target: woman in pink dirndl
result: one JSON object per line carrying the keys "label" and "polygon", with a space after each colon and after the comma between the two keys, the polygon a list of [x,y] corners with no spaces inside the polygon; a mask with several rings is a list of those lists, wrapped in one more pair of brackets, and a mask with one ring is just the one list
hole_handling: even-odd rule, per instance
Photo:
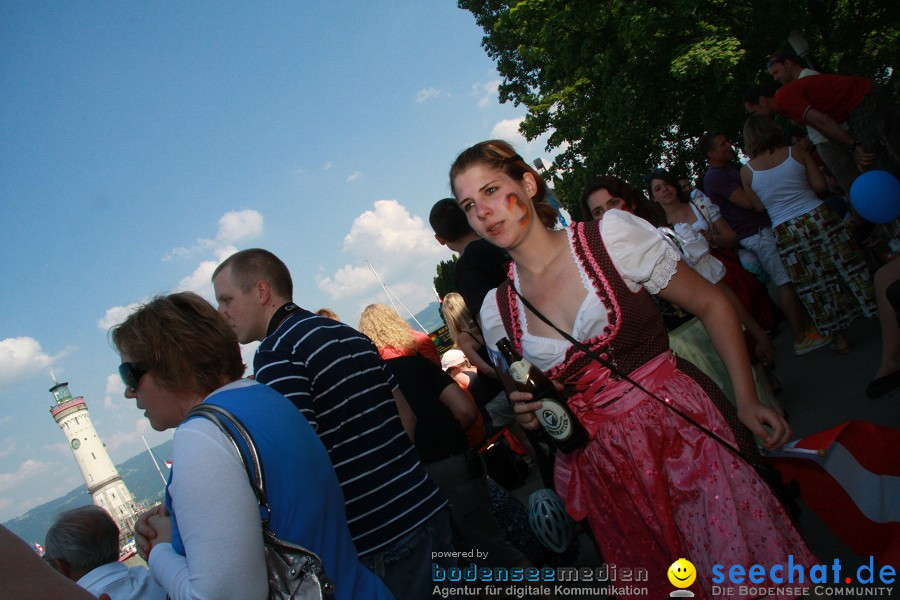
{"label": "woman in pink dirndl", "polygon": [[[783,417],[758,401],[738,320],[726,297],[679,260],[679,255],[649,222],[621,211],[610,211],[601,222],[579,223],[565,230],[554,229],[557,211],[547,203],[545,182],[504,141],[486,141],[461,153],[451,169],[451,187],[475,232],[508,251],[511,257],[510,281],[487,295],[480,315],[488,347],[507,336],[521,353],[563,387],[569,404],[588,432],[590,441],[570,454],[557,453],[554,485],[574,520],[587,518],[606,563],[631,569],[646,569],[647,581],[631,585],[649,588],[649,597],[667,597],[674,589],[666,574],[672,563],[683,556],[695,565],[698,579],[690,588],[697,598],[710,598],[714,564],[765,567],[792,562],[808,567],[817,563],[767,484],[750,464],[665,405],[674,407],[737,448],[734,430],[746,426],[770,448],[782,446],[792,432]],[[650,294],[656,294],[701,318],[732,379],[738,406],[734,413],[713,382],[690,363],[674,356],[668,347],[665,328]],[[654,395],[656,400],[570,344],[522,304],[512,284],[537,310]],[[540,406],[526,394],[513,393],[519,422],[528,429],[540,427],[533,413]]]}

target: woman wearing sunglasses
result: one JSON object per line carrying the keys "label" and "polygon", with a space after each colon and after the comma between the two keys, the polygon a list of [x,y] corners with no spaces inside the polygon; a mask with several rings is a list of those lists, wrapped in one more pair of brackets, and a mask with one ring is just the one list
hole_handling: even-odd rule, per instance
{"label": "woman wearing sunglasses", "polygon": [[309,549],[322,559],[325,573],[335,585],[335,598],[392,598],[380,580],[360,564],[347,526],[342,493],[328,456],[308,422],[291,402],[267,386],[242,377],[244,369],[235,333],[211,305],[197,295],[188,292],[156,297],[111,330],[112,341],[123,361],[119,371],[126,386],[126,397],[134,399],[156,431],[176,428],[173,440],[173,465],[166,490],[165,504],[139,518],[137,539],[140,555],[147,560],[152,574],[173,600],[195,597],[261,599],[268,598],[268,578],[264,554],[260,507],[235,446],[213,423],[203,418],[185,419],[192,408],[203,402],[227,409],[246,425],[260,454],[271,516],[270,528],[277,537]]}
{"label": "woman wearing sunglasses", "polygon": [[[783,445],[791,430],[780,414],[758,403],[737,317],[725,295],[686,265],[653,225],[622,211],[611,211],[598,223],[577,223],[567,230],[556,229],[557,212],[546,200],[546,183],[507,143],[491,139],[460,153],[450,169],[451,189],[474,230],[490,242],[507,250],[512,259],[511,280],[487,294],[480,314],[485,338],[490,348],[507,336],[526,358],[559,384],[573,411],[588,431],[589,441],[569,454],[557,453],[554,485],[575,520],[587,518],[607,563],[647,570],[650,597],[667,597],[672,587],[665,575],[675,557],[689,557],[699,573],[710,573],[715,563],[773,566],[791,554],[795,564],[811,565],[816,562],[774,495],[752,466],[735,456],[724,444],[735,447],[733,434],[710,396],[722,395],[714,383],[694,366],[672,355],[652,293],[699,316],[723,359],[734,384],[740,419],[771,448]],[[521,425],[534,430],[540,426],[534,413],[542,405],[528,393],[511,393]],[[711,579],[699,580],[690,590],[699,598],[712,598]],[[721,439],[714,438],[670,409],[674,406]],[[561,331],[580,342],[591,354],[569,342]],[[641,390],[621,374],[643,386]]]}

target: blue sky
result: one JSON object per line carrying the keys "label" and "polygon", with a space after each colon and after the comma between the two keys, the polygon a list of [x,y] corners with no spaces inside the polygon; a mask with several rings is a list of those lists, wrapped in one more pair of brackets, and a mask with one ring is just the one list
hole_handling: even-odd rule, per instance
{"label": "blue sky", "polygon": [[446,173],[457,152],[483,139],[498,137],[512,141],[526,159],[543,156],[543,139],[527,144],[516,131],[525,109],[498,103],[496,70],[480,45],[482,34],[470,14],[445,1],[397,1],[380,5],[361,2],[212,3],[10,2],[0,6],[0,219],[3,225],[2,309],[0,313],[0,521],[8,520],[83,483],[70,449],[50,414],[50,372],[87,400],[95,424],[116,463],[143,451],[142,433],[153,446],[170,438],[172,432],[154,433],[132,402],[125,399],[106,331],[133,306],[156,295],[189,288],[212,300],[209,276],[220,260],[237,249],[260,246],[281,255],[295,276],[295,301],[312,310],[328,305],[354,326],[364,305],[387,301],[365,259],[414,313],[429,303],[436,263],[452,255],[434,241],[426,217],[433,202],[450,194]]}

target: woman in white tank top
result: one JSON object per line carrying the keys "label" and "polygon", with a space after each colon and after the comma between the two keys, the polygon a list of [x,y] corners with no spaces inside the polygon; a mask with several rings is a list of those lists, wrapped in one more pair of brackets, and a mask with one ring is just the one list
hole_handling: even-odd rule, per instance
{"label": "woman in white tank top", "polygon": [[839,353],[849,352],[850,346],[842,332],[858,315],[873,317],[876,313],[871,276],[858,247],[836,214],[816,197],[816,192],[826,190],[825,177],[810,156],[798,147],[790,148],[785,145],[783,130],[773,119],[761,115],[753,115],[746,122],[744,128],[745,151],[751,158],[741,171],[744,187],[755,209],[769,214],[781,257],[800,297],[821,334],[833,336],[832,350]]}

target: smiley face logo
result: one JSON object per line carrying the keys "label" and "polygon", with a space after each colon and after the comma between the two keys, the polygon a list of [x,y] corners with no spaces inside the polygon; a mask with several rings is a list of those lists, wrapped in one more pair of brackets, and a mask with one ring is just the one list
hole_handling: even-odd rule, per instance
{"label": "smiley face logo", "polygon": [[693,584],[696,578],[696,570],[693,564],[684,558],[680,558],[670,566],[667,572],[668,578],[671,584],[677,588],[686,588]]}

